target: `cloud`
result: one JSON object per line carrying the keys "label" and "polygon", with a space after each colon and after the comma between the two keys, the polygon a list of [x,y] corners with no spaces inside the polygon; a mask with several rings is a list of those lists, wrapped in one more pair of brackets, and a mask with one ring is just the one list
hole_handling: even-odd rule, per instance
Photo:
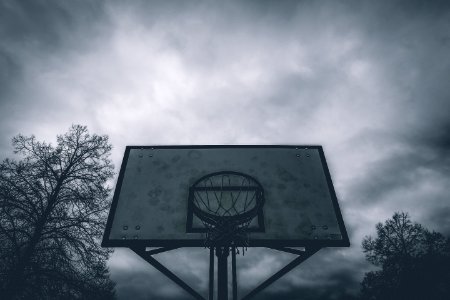
{"label": "cloud", "polygon": [[[111,277],[117,284],[116,289],[119,298],[147,299],[151,298],[164,299],[191,299],[191,296],[167,278],[163,276],[159,272],[130,250],[117,249],[110,260],[109,266],[111,273]],[[184,280],[195,289],[206,295],[209,259],[207,255],[208,251],[204,249],[190,249],[194,251],[178,250],[174,250],[169,253],[160,254],[155,258]]]}
{"label": "cloud", "polygon": [[70,69],[69,59],[85,50],[86,45],[90,43],[90,39],[97,31],[94,20],[102,19],[102,13],[101,4],[95,4],[87,1],[83,2],[37,1],[13,1],[5,0],[0,2],[0,67],[0,116],[4,121],[1,126],[0,133],[3,138],[0,142],[1,156],[4,157],[7,150],[10,137],[20,132],[28,134],[32,133],[41,134],[48,140],[54,139],[55,131],[49,128],[55,128],[55,124],[64,124],[67,129],[72,122],[65,122],[73,112],[80,111],[77,107],[80,99],[74,99],[69,90],[63,89],[55,77],[57,73],[59,78]]}
{"label": "cloud", "polygon": [[[447,82],[450,75],[450,9],[446,1],[244,1],[98,1],[0,1],[0,158],[11,156],[10,138],[17,133],[36,134],[38,138],[51,141],[73,123],[87,124],[92,132],[108,134],[114,146],[113,159],[119,165],[126,144],[323,144],[352,244],[352,248],[323,250],[260,296],[270,298],[275,294],[295,299],[295,295],[333,299],[338,294],[354,293],[359,287],[358,282],[370,267],[364,260],[360,247],[362,236],[374,233],[374,225],[400,210],[409,211],[413,219],[434,230],[450,233],[448,220],[449,130],[450,93]],[[110,261],[112,276],[118,283],[118,296],[146,299],[153,296],[167,299],[183,297],[183,292],[129,252],[117,250]],[[292,258],[267,250],[253,249],[254,254],[241,259],[239,273],[245,292]],[[206,290],[204,253],[182,250],[162,259],[197,288]]]}

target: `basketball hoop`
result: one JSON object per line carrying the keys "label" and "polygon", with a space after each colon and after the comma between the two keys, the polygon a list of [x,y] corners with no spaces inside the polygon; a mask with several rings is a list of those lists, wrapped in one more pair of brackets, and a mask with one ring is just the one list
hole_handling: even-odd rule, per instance
{"label": "basketball hoop", "polygon": [[193,212],[202,222],[206,230],[205,247],[227,247],[238,246],[247,247],[249,243],[248,234],[248,228],[253,219],[257,216],[264,203],[264,195],[262,186],[256,179],[246,174],[232,171],[223,171],[209,174],[202,177],[190,187],[189,201],[193,204]]}
{"label": "basketball hoop", "polygon": [[127,146],[124,155],[102,243],[102,247],[128,247],[197,300],[206,300],[203,296],[167,268],[153,256],[183,247],[209,247],[209,288],[208,299],[214,299],[214,292],[217,288],[217,300],[227,300],[229,287],[228,272],[228,259],[231,255],[231,266],[233,299],[238,299],[237,260],[238,248],[263,247],[296,255],[293,260],[247,294],[241,299],[250,299],[324,247],[348,247],[350,244],[322,147],[315,145],[191,145],[170,146],[159,145],[155,146]]}

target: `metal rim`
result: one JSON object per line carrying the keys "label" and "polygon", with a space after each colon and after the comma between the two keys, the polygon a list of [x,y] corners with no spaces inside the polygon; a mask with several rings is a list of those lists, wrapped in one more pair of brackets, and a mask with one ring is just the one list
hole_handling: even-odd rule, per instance
{"label": "metal rim", "polygon": [[[201,177],[193,184],[191,188],[191,195],[195,195],[197,189],[197,185],[206,179],[221,175],[231,175],[243,177],[249,180],[253,184],[255,184],[254,190],[256,194],[255,198],[256,202],[255,206],[249,210],[232,216],[222,216],[206,212],[199,207],[198,207],[196,202],[192,198],[193,209],[193,213],[203,221],[210,225],[214,226],[221,222],[230,222],[239,221],[238,225],[243,224],[252,220],[258,213],[264,202],[264,193],[262,185],[253,177],[249,175],[240,172],[232,171],[220,171],[218,172],[210,173]],[[217,191],[220,191],[220,187],[218,187]],[[239,191],[238,187],[235,191]]]}

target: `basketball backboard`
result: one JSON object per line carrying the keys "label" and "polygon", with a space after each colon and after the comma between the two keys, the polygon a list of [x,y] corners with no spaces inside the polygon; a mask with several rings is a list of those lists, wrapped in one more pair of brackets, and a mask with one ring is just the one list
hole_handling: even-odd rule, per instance
{"label": "basketball backboard", "polygon": [[234,172],[246,175],[259,183],[264,193],[264,205],[249,226],[249,247],[294,247],[317,246],[321,247],[348,246],[349,242],[323,151],[321,146],[262,145],[248,146],[217,146],[130,146],[126,147],[102,244],[106,247],[131,247],[135,246],[156,247],[203,247],[205,240],[205,229],[201,221],[192,212],[192,207],[188,200],[191,187],[208,174],[227,172]]}

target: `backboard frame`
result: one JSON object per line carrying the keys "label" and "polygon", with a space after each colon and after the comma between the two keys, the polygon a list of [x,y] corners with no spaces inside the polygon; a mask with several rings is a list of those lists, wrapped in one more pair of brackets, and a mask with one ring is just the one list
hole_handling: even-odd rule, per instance
{"label": "backboard frame", "polygon": [[[127,247],[131,248],[136,247],[204,247],[204,238],[194,239],[142,239],[138,240],[128,239],[124,240],[120,239],[111,239],[109,238],[112,225],[117,206],[128,159],[131,150],[136,149],[151,149],[155,150],[162,149],[216,149],[220,148],[224,149],[229,148],[265,148],[314,149],[318,151],[329,191],[335,215],[342,238],[341,239],[319,240],[302,240],[264,239],[252,240],[250,231],[250,242],[249,247],[267,247],[271,248],[276,247],[347,247],[350,245],[349,238],[344,223],[328,167],[323,150],[322,146],[312,145],[193,145],[189,146],[127,146],[125,150],[124,156],[118,178],[102,242],[102,247]],[[199,232],[202,230],[196,231],[193,232]]]}

